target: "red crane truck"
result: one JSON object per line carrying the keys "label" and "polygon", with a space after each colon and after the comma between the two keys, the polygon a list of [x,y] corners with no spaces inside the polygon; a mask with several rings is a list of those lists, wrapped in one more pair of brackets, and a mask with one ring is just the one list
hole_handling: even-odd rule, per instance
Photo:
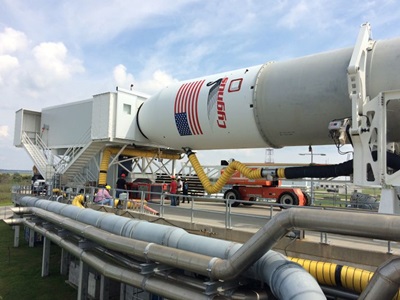
{"label": "red crane truck", "polygon": [[227,183],[230,187],[224,194],[224,199],[228,199],[231,200],[231,206],[236,207],[242,203],[233,200],[249,201],[247,202],[241,202],[245,205],[252,205],[258,198],[275,199],[277,203],[288,205],[310,206],[311,202],[311,196],[299,188],[287,187],[281,187],[281,180],[271,181],[264,179],[258,179],[254,180],[241,176],[240,172],[236,171]]}

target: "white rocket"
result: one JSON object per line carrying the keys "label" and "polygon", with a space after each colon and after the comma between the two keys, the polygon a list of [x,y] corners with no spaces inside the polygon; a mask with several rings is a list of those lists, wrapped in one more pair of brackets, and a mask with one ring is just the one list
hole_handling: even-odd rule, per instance
{"label": "white rocket", "polygon": [[[333,120],[352,116],[352,106],[348,91],[347,70],[354,48],[348,48],[299,58],[282,62],[273,62],[223,73],[171,84],[144,102],[138,113],[137,124],[142,134],[153,143],[177,149],[184,147],[195,149],[220,149],[294,146],[299,145],[320,145],[333,143],[328,134],[328,124]],[[376,41],[368,52],[365,69],[366,83],[366,94],[371,99],[383,91],[400,89],[400,38],[396,39]],[[400,141],[400,107],[395,102],[388,112],[387,141]]]}

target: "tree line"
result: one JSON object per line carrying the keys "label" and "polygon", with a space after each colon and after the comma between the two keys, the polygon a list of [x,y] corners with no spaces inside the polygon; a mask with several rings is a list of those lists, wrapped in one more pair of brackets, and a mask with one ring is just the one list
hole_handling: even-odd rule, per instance
{"label": "tree line", "polygon": [[29,183],[31,182],[31,178],[32,176],[28,174],[12,173],[14,174],[6,173],[1,173],[0,176],[0,184],[14,184],[25,183]]}

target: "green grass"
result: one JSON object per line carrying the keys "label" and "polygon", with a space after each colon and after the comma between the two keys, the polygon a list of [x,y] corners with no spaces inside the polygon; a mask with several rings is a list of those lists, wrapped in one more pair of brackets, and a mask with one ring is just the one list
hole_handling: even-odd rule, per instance
{"label": "green grass", "polygon": [[0,206],[11,205],[12,201],[11,200],[11,190],[12,184],[10,183],[1,183],[0,186]]}
{"label": "green grass", "polygon": [[38,245],[33,248],[29,248],[27,243],[24,239],[23,231],[21,228],[20,237],[20,245],[17,249],[13,247],[13,242],[14,232],[11,227],[0,221],[0,300],[29,299],[51,300],[56,299],[77,299],[77,291],[65,282],[67,277],[60,275],[60,269],[61,249],[57,246],[51,243],[50,264],[50,276],[41,278],[42,245]]}
{"label": "green grass", "polygon": [[13,185],[15,185],[30,186],[31,182],[31,176],[29,175],[22,175],[18,173],[11,174],[5,173],[1,173],[0,176],[0,206],[12,205],[11,190]]}

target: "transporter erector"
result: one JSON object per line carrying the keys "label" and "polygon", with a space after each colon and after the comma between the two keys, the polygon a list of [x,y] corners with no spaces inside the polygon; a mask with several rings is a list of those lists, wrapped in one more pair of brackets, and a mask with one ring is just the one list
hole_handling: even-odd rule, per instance
{"label": "transporter erector", "polygon": [[[217,149],[275,147],[307,145],[324,145],[333,143],[327,129],[330,122],[337,119],[350,118],[352,114],[352,103],[349,97],[348,80],[348,68],[354,49],[348,48],[309,56],[281,62],[274,62],[171,84],[145,101],[138,113],[138,125],[142,133],[152,142],[174,148],[188,147],[194,149]],[[375,41],[367,53],[365,71],[365,85],[366,95],[371,99],[383,91],[394,90],[400,88],[400,39]],[[398,141],[400,136],[399,128],[400,119],[393,117],[388,124],[388,141]],[[399,112],[397,105],[389,113],[395,115]]]}
{"label": "transporter erector", "polygon": [[[310,145],[325,145],[333,142],[339,147],[345,143],[351,143],[354,148],[354,162],[344,167],[344,173],[337,172],[334,166],[325,175],[325,170],[295,170],[296,176],[305,177],[337,176],[354,174],[354,183],[364,185],[398,185],[397,175],[393,176],[399,168],[397,155],[386,158],[387,152],[396,154],[400,138],[399,97],[397,91],[400,87],[400,38],[377,41],[371,39],[370,27],[367,23],[362,25],[355,47],[317,54],[282,62],[271,62],[260,65],[171,84],[144,102],[137,113],[137,127],[144,137],[153,143],[176,149],[185,148],[186,152],[192,154],[190,150],[271,147]],[[264,172],[263,178],[266,174],[281,178],[287,177],[291,169],[278,171]]]}

